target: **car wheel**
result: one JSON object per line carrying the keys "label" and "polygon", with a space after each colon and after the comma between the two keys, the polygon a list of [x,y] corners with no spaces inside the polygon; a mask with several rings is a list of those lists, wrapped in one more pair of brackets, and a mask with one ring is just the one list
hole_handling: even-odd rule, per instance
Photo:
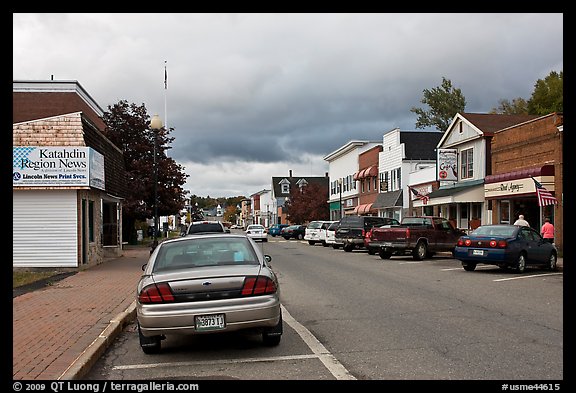
{"label": "car wheel", "polygon": [[266,238],[262,239],[262,242],[267,242],[268,240],[269,239]]}
{"label": "car wheel", "polygon": [[476,267],[476,263],[468,262],[462,262],[462,265],[465,271],[474,271]]}
{"label": "car wheel", "polygon": [[300,233],[297,237],[298,240],[302,240],[303,239],[303,235],[301,234]]}
{"label": "car wheel", "polygon": [[276,346],[280,343],[283,330],[283,325],[282,314],[280,317],[278,324],[274,327],[270,329],[263,332],[262,335],[263,344],[266,346]]}
{"label": "car wheel", "polygon": [[555,253],[551,253],[549,260],[548,267],[549,270],[553,271],[557,270],[557,257]]}
{"label": "car wheel", "polygon": [[526,268],[526,257],[524,253],[520,253],[520,254],[517,261],[516,268],[517,273],[524,273]]}
{"label": "car wheel", "polygon": [[309,245],[313,246],[314,244],[315,246],[315,242],[313,241],[308,241]]}
{"label": "car wheel", "polygon": [[348,252],[352,252],[355,247],[353,246],[355,245],[353,245],[348,244],[343,246],[344,251]]}
{"label": "car wheel", "polygon": [[284,236],[285,241],[286,240],[289,240],[291,238],[289,237]]}
{"label": "car wheel", "polygon": [[428,253],[426,244],[422,241],[421,241],[417,243],[416,247],[413,252],[413,259],[416,260],[420,261],[424,259]]}
{"label": "car wheel", "polygon": [[376,254],[376,250],[373,248],[368,247],[368,254],[370,255],[374,255]]}
{"label": "car wheel", "polygon": [[324,241],[322,243],[323,248],[324,247],[328,247],[330,245],[328,244]]}
{"label": "car wheel", "polygon": [[387,251],[381,250],[380,249],[379,254],[380,258],[383,259],[390,259],[392,255],[392,253]]}
{"label": "car wheel", "polygon": [[332,245],[333,249],[338,249],[341,247],[339,245],[335,244]]}
{"label": "car wheel", "polygon": [[139,323],[138,328],[140,345],[142,350],[145,354],[156,354],[160,352],[161,348],[161,336],[157,336],[147,337],[142,334]]}

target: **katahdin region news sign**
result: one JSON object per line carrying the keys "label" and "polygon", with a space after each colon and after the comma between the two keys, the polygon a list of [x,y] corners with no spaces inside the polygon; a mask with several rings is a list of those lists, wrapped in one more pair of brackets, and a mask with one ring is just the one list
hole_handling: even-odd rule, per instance
{"label": "katahdin region news sign", "polygon": [[28,146],[13,147],[13,186],[45,186],[56,187],[61,186],[92,187],[105,190],[104,168],[104,159],[103,155],[89,147],[50,147]]}

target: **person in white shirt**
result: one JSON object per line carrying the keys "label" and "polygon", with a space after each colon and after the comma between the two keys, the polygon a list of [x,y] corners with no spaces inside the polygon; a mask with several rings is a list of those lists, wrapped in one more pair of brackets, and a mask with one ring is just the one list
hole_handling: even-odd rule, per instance
{"label": "person in white shirt", "polygon": [[518,219],[514,222],[514,225],[525,226],[530,227],[529,223],[525,220],[524,215],[519,215]]}

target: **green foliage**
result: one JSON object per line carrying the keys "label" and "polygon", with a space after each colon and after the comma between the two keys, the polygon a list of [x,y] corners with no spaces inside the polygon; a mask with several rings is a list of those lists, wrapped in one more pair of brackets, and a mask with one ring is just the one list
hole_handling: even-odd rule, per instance
{"label": "green foliage", "polygon": [[535,83],[533,92],[528,104],[528,113],[536,115],[546,115],[555,112],[563,112],[563,71],[558,72],[553,71],[543,80],[540,79]]}
{"label": "green foliage", "polygon": [[489,112],[492,114],[504,114],[509,115],[524,114],[528,114],[528,104],[526,100],[519,97],[512,100],[512,102],[506,99],[500,99],[498,107],[494,108]]}
{"label": "green foliage", "polygon": [[431,89],[432,90],[424,89],[421,103],[429,106],[429,110],[413,107],[410,111],[418,115],[415,127],[422,129],[429,127],[434,127],[440,131],[446,131],[455,115],[460,112],[464,111],[466,104],[465,98],[462,94],[461,90],[453,87],[451,81],[443,77],[442,86]]}

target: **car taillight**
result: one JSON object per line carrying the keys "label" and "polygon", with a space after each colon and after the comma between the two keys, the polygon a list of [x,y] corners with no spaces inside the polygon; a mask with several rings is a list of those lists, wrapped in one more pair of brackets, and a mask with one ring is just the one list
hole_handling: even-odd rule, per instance
{"label": "car taillight", "polygon": [[161,283],[159,284],[153,284],[149,285],[142,289],[138,297],[140,302],[145,304],[154,303],[160,303],[173,302],[174,298],[170,286],[166,283]]}
{"label": "car taillight", "polygon": [[366,236],[366,232],[365,229],[362,229],[361,236],[364,237]]}
{"label": "car taillight", "polygon": [[506,240],[499,240],[497,245],[499,249],[500,248],[505,248],[507,247],[507,243]]}
{"label": "car taillight", "polygon": [[472,242],[471,241],[470,239],[465,239],[464,244],[466,246],[470,246]]}
{"label": "car taillight", "polygon": [[256,277],[246,277],[241,293],[244,296],[271,294],[276,292],[276,286],[273,280],[268,277],[262,276]]}
{"label": "car taillight", "polygon": [[410,237],[410,229],[408,228],[406,228],[406,232],[405,235],[406,239],[409,239]]}

